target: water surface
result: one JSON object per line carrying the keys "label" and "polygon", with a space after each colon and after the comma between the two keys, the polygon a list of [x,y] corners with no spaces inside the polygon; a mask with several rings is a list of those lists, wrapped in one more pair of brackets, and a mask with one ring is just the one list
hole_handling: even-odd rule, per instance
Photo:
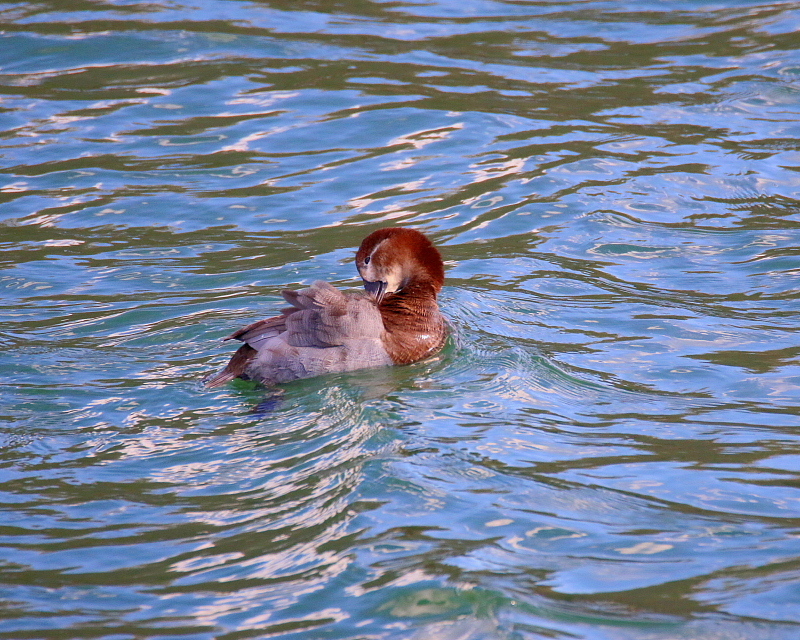
{"label": "water surface", "polygon": [[[797,638],[800,633],[800,310],[800,12],[794,2],[605,1],[305,2],[74,1],[0,4],[0,242],[2,250],[0,481],[0,638],[220,638],[708,640]],[[441,303],[455,331],[442,355],[419,365],[294,382],[276,396],[245,382],[205,391],[198,379],[224,363],[232,350],[221,337],[282,307],[280,290],[324,279],[343,287],[357,287],[352,254],[365,234],[391,224],[425,230],[443,250],[449,272]]]}

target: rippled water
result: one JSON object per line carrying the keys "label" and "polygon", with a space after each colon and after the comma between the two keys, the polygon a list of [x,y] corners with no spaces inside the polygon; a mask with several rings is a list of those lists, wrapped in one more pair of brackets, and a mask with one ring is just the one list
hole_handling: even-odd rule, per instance
{"label": "rippled water", "polygon": [[[759,640],[800,638],[800,9],[793,2],[411,1],[50,1],[0,4],[0,241],[2,245],[0,527],[0,638],[262,638]],[[233,350],[219,340],[237,327],[281,308],[280,290],[321,279],[356,287],[353,250],[369,231],[396,223],[423,229],[441,246],[449,267],[443,303],[455,335],[441,357],[412,366],[297,382],[277,397],[246,383],[205,391],[198,378],[223,363]]]}

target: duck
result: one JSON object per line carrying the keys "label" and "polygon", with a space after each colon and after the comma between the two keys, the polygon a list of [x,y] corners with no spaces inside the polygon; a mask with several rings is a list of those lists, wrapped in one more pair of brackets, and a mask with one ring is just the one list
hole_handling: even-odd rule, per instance
{"label": "duck", "polygon": [[339,373],[368,368],[411,364],[435,355],[444,347],[448,333],[447,322],[439,308],[437,299],[444,283],[444,265],[439,251],[425,234],[415,229],[403,227],[388,227],[371,232],[362,242],[356,253],[356,267],[363,282],[363,291],[342,291],[325,281],[316,281],[302,290],[282,290],[282,297],[291,305],[276,316],[257,321],[234,332],[224,340],[237,340],[243,342],[223,369],[205,377],[204,382],[207,388],[219,387],[237,378],[254,381],[269,386],[330,373]]}

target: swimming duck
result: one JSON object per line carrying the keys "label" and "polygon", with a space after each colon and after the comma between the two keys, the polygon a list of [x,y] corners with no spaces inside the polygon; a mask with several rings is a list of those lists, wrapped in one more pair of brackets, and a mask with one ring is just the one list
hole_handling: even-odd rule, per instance
{"label": "swimming duck", "polygon": [[443,347],[447,334],[446,322],[438,307],[437,298],[444,282],[444,268],[440,253],[424,234],[411,228],[384,228],[367,235],[356,254],[356,265],[366,291],[343,292],[323,281],[316,281],[310,287],[300,290],[284,290],[281,295],[292,306],[282,310],[281,315],[255,322],[226,337],[244,342],[223,370],[208,376],[204,381],[207,387],[218,387],[236,378],[252,380],[271,385],[324,374],[391,365],[410,364],[435,354]]}

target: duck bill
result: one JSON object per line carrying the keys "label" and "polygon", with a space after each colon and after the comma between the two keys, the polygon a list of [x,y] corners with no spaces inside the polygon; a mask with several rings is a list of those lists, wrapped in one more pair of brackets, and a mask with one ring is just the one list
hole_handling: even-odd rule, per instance
{"label": "duck bill", "polygon": [[379,304],[382,300],[386,292],[387,282],[381,281],[370,281],[364,280],[363,282],[365,290],[373,296]]}

